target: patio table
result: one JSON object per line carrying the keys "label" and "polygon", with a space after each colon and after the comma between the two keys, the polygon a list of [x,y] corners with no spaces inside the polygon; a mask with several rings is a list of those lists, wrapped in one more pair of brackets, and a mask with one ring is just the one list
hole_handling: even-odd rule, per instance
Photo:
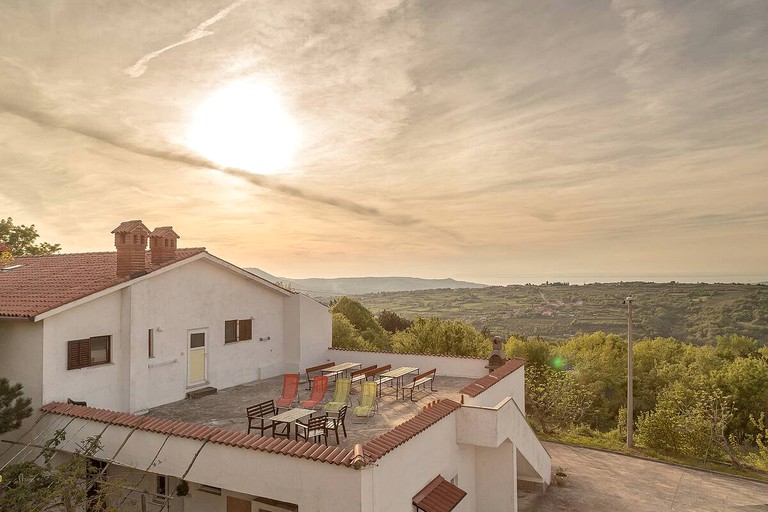
{"label": "patio table", "polygon": [[[408,374],[415,372],[417,375],[419,372],[419,367],[400,367],[383,373],[379,375],[379,379],[386,378],[391,378],[395,380],[396,390],[396,396],[399,396],[399,390],[402,386],[403,377]],[[379,388],[381,387],[379,384]]]}
{"label": "patio table", "polygon": [[349,370],[362,367],[362,363],[356,362],[345,362],[324,369],[322,370],[323,374],[333,375],[337,375],[342,374],[345,378]]}
{"label": "patio table", "polygon": [[[286,437],[290,439],[291,424],[295,421],[310,415],[315,411],[311,409],[293,408],[269,418],[272,420],[274,427],[273,432],[275,437]],[[277,433],[277,426],[280,424],[285,424],[286,428],[285,433]]]}

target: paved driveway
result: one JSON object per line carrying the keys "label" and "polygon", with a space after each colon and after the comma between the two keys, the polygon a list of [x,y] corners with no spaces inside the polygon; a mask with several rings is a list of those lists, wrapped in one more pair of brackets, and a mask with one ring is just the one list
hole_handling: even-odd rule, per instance
{"label": "paved driveway", "polygon": [[700,512],[719,511],[768,512],[768,485],[741,479],[613,454],[582,448],[550,443],[545,444],[552,457],[552,469],[562,466],[568,470],[568,482],[566,487],[551,486],[545,495],[522,493],[519,501],[521,511],[537,511],[546,512],[563,511],[594,512],[633,511],[644,512],[671,511]]}

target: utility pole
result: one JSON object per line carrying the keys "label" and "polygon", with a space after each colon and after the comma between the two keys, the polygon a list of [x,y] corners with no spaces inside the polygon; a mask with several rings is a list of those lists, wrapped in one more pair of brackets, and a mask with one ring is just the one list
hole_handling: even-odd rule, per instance
{"label": "utility pole", "polygon": [[623,301],[627,305],[628,351],[628,370],[627,393],[627,447],[634,447],[633,432],[633,350],[632,327],[632,309],[633,297],[629,296]]}

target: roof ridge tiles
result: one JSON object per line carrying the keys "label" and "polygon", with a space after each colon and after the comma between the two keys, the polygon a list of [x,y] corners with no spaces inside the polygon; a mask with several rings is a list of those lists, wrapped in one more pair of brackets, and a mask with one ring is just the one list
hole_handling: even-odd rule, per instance
{"label": "roof ridge tiles", "polygon": [[460,408],[461,404],[449,399],[444,399],[433,402],[434,404],[387,432],[363,444],[363,449],[376,460],[403,444]]}
{"label": "roof ridge tiles", "polygon": [[508,360],[505,364],[501,366],[489,374],[482,377],[469,384],[460,390],[460,393],[465,394],[471,397],[475,397],[502,380],[506,377],[525,365],[525,360],[521,358],[513,358]]}
{"label": "roof ridge tiles", "polygon": [[141,416],[128,413],[86,406],[80,406],[58,402],[52,402],[41,407],[41,411],[54,414],[130,428],[165,435],[198,440],[206,440],[216,444],[308,459],[347,467],[351,467],[352,451],[341,446],[331,447],[322,444],[261,436],[238,431],[169,419],[149,416]]}

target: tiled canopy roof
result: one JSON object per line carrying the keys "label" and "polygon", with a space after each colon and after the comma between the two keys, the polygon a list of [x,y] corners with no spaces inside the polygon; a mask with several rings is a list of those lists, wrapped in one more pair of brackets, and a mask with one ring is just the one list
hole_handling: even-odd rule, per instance
{"label": "tiled canopy roof", "polygon": [[507,361],[506,363],[489,374],[462,388],[460,392],[471,397],[475,397],[521,367],[525,365],[525,359],[514,358]]}
{"label": "tiled canopy roof", "polygon": [[343,466],[351,467],[352,451],[341,447],[258,435],[174,420],[135,415],[90,407],[53,402],[40,408],[44,412],[131,428],[144,431],[215,443],[240,448],[280,454]]}
{"label": "tiled canopy roof", "polygon": [[468,493],[450,482],[445,480],[441,475],[439,475],[433,480],[413,498],[413,504],[419,509],[425,512],[451,512]]}
{"label": "tiled canopy roof", "polygon": [[[14,259],[13,265],[20,267],[0,271],[0,317],[33,317],[52,309],[129,280],[129,277],[117,277],[117,252],[100,252],[96,253],[62,254],[41,256],[19,256]],[[146,252],[145,270],[149,273],[205,251],[205,248],[177,249],[174,258],[160,264],[152,265],[150,251]]]}
{"label": "tiled canopy roof", "polygon": [[407,441],[436,423],[462,406],[458,403],[447,398],[433,403],[425,407],[423,411],[389,431],[363,444],[365,454],[374,461]]}

